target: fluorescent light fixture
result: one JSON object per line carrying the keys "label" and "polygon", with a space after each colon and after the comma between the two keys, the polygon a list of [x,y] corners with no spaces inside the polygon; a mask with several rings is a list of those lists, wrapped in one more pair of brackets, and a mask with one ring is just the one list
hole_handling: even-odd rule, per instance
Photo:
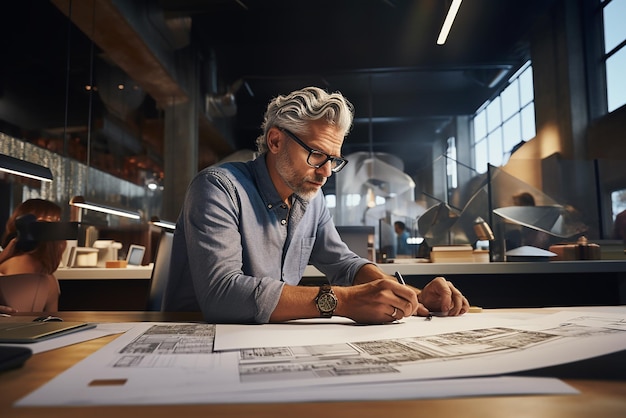
{"label": "fluorescent light fixture", "polygon": [[490,82],[488,85],[488,88],[493,88],[499,84],[507,74],[509,70],[508,68],[501,68]]}
{"label": "fluorescent light fixture", "polygon": [[150,222],[154,225],[159,227],[168,229],[175,230],[176,226],[175,223],[170,222],[168,221],[162,220],[158,217],[157,216],[153,216]]}
{"label": "fluorescent light fixture", "polygon": [[459,8],[463,0],[453,0],[445,20],[442,27],[441,31],[437,40],[437,45],[443,45],[446,41]]}
{"label": "fluorescent light fixture", "polygon": [[105,205],[87,202],[83,196],[74,196],[70,201],[70,205],[81,208],[100,212],[134,219],[140,219],[140,212],[123,209],[121,209]]}
{"label": "fluorescent light fixture", "polygon": [[46,167],[33,163],[2,154],[0,154],[0,171],[29,178],[35,179],[47,182],[51,182],[54,179],[50,169]]}

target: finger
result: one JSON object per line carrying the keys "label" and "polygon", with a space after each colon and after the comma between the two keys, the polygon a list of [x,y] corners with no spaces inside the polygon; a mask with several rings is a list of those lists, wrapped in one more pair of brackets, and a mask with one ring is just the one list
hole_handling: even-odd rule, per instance
{"label": "finger", "polygon": [[447,315],[454,310],[455,305],[455,301],[454,297],[455,289],[451,282],[445,281],[443,284],[444,287],[441,290],[439,297],[439,306],[438,312],[445,313],[447,317]]}
{"label": "finger", "polygon": [[419,303],[416,310],[415,315],[420,316],[428,316],[430,313],[428,309],[423,305],[420,303]]}
{"label": "finger", "polygon": [[401,298],[410,303],[417,301],[417,294],[414,289],[410,287],[396,282],[392,282],[392,286],[391,289],[397,297]]}
{"label": "finger", "polygon": [[452,316],[456,316],[467,312],[469,308],[469,304],[467,300],[461,293],[458,289],[456,289],[450,282],[450,287],[452,291],[451,300],[452,298],[452,305],[448,313]]}
{"label": "finger", "polygon": [[407,316],[406,312],[411,312],[411,310],[398,308],[394,306],[393,311],[390,315],[394,320],[398,320],[403,318]]}
{"label": "finger", "polygon": [[459,313],[459,315],[465,314],[465,313],[469,312],[469,307],[470,309],[469,302],[467,299],[468,298],[463,297],[462,301],[463,303],[463,305]]}
{"label": "finger", "polygon": [[402,312],[402,317],[409,316],[415,311],[415,307],[419,305],[419,304],[416,292],[412,289],[406,286],[400,285],[399,284],[391,289],[393,293],[393,300],[391,301],[391,305],[398,308],[398,311]]}
{"label": "finger", "polygon": [[17,313],[17,310],[9,306],[0,305],[0,313],[5,314],[10,314]]}

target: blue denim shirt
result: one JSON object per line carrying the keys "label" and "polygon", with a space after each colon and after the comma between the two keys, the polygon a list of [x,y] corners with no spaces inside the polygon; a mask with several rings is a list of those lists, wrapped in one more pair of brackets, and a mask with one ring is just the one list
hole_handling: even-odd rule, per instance
{"label": "blue denim shirt", "polygon": [[202,311],[205,320],[214,323],[267,323],[278,302],[284,285],[298,285],[308,263],[318,268],[333,285],[350,285],[357,271],[370,261],[356,255],[341,240],[326,206],[323,194],[319,193],[309,203],[293,195],[291,211],[281,200],[270,178],[265,161],[265,156],[246,163],[226,163],[219,167],[209,167],[198,173],[189,186],[174,236],[170,275],[164,301],[165,311]]}

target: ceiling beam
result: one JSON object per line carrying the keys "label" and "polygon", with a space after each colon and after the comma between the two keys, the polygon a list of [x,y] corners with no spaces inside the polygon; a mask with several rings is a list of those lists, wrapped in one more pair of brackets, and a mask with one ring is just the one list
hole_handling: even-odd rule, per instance
{"label": "ceiling beam", "polygon": [[131,25],[111,0],[83,0],[79,1],[61,0],[51,0],[54,5],[63,13],[117,65],[134,80],[162,107],[188,101],[188,95],[168,70],[155,55],[146,44],[144,40]]}

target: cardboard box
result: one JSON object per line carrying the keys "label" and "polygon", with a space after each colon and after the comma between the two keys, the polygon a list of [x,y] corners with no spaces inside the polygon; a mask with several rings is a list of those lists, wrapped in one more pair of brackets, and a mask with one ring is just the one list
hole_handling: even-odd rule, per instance
{"label": "cardboard box", "polygon": [[555,253],[557,255],[551,260],[556,261],[592,260],[600,260],[601,256],[600,245],[593,243],[589,243],[585,237],[581,237],[576,243],[566,243],[553,245],[549,247],[550,251]]}

